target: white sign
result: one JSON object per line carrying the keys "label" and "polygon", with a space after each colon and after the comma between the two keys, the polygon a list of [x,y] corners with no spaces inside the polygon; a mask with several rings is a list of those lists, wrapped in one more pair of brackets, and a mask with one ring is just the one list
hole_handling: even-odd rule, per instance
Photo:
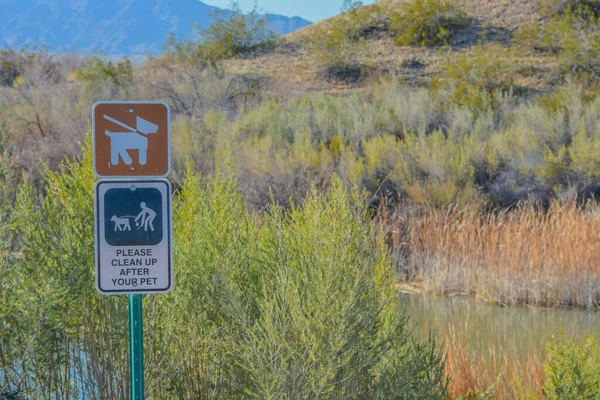
{"label": "white sign", "polygon": [[173,280],[171,222],[171,184],[166,180],[118,181],[100,180],[95,187],[96,283],[98,291],[103,294],[156,293],[166,293],[172,288]]}

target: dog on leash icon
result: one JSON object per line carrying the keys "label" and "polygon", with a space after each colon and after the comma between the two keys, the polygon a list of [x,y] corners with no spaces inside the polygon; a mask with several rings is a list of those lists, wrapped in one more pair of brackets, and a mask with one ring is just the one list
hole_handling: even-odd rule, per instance
{"label": "dog on leash icon", "polygon": [[121,160],[127,165],[131,165],[134,161],[128,152],[130,150],[138,150],[138,163],[141,165],[146,165],[147,159],[148,139],[148,135],[155,134],[158,130],[158,125],[152,123],[140,117],[136,117],[136,129],[130,126],[104,114],[103,118],[128,130],[130,132],[112,132],[106,129],[104,134],[110,138],[111,165],[118,165]]}
{"label": "dog on leash icon", "polygon": [[158,188],[152,187],[137,187],[133,192],[126,183],[123,187],[109,188],[100,200],[104,205],[102,209],[102,216],[105,242],[112,246],[140,246],[157,245],[163,240],[164,230],[164,216],[165,211],[162,191]]}

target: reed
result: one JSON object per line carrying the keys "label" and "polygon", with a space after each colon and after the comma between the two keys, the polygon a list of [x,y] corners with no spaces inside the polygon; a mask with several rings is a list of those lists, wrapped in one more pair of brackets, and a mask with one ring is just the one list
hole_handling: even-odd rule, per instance
{"label": "reed", "polygon": [[423,291],[437,295],[466,294],[499,304],[523,304],[539,306],[570,306],[590,309],[599,307],[600,293],[600,253],[597,248],[600,237],[600,212],[595,206],[579,207],[575,204],[553,202],[546,211],[532,205],[520,205],[513,209],[499,212],[485,212],[469,207],[458,209],[453,207],[443,210],[427,207],[415,209],[400,209],[394,213],[380,216],[380,226],[392,251],[396,267],[405,281],[419,284]]}
{"label": "reed", "polygon": [[445,334],[446,351],[447,356],[446,369],[447,377],[451,378],[449,386],[450,397],[454,399],[542,399],[542,387],[544,379],[542,364],[538,358],[531,352],[519,359],[510,359],[499,349],[486,343],[483,337],[478,339],[477,343],[469,343],[466,332],[468,325],[461,328],[449,326]]}

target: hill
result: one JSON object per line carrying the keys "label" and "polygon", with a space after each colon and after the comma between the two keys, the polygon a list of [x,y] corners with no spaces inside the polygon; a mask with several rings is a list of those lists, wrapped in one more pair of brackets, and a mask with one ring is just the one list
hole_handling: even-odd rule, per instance
{"label": "hill", "polygon": [[[414,85],[421,85],[440,72],[440,62],[447,56],[470,49],[477,44],[487,45],[494,44],[505,47],[514,43],[514,33],[543,18],[537,13],[539,0],[457,0],[452,2],[469,17],[469,24],[450,40],[446,46],[435,48],[412,46],[399,46],[395,44],[394,32],[390,27],[390,16],[399,10],[404,0],[384,0],[360,9],[362,19],[367,20],[366,33],[358,50],[358,64],[368,71],[367,78],[372,78],[391,73]],[[269,77],[277,87],[285,87],[290,91],[342,91],[362,86],[364,79],[356,81],[325,79],[319,73],[313,52],[306,44],[306,39],[318,32],[326,32],[332,26],[352,14],[345,13],[296,31],[279,39],[275,46],[228,61],[228,68],[239,73],[249,73]],[[521,82],[525,86],[540,88],[550,84],[552,64],[550,60],[532,52],[521,52],[518,56],[520,62],[527,64],[535,72]]]}
{"label": "hill", "polygon": [[[187,37],[192,34],[191,20],[202,28],[211,24],[209,13],[219,9],[196,0],[128,0],[60,1],[18,0],[0,0],[0,47],[20,47],[24,45],[45,44],[53,51],[79,51],[86,52],[103,51],[109,55],[144,55],[148,53],[158,53],[171,31],[178,36]],[[286,34],[307,26],[311,23],[299,17],[287,17],[268,13],[268,18],[275,31],[281,34]]]}

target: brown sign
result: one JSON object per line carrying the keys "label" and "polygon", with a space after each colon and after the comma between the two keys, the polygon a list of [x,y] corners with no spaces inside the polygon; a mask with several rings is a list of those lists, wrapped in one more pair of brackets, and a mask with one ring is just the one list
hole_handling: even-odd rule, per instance
{"label": "brown sign", "polygon": [[94,171],[100,177],[121,177],[125,178],[142,177],[166,177],[170,172],[170,110],[168,105],[162,102],[99,102],[94,105],[92,112],[92,119],[94,158]]}

